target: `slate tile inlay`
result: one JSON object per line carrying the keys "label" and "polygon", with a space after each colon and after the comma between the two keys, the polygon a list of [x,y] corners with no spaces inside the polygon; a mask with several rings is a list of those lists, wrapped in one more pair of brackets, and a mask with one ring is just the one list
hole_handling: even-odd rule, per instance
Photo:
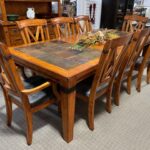
{"label": "slate tile inlay", "polygon": [[36,45],[31,45],[23,47],[15,48],[15,50],[17,50],[32,56],[36,58],[51,64],[55,65],[64,69],[70,69],[94,59],[99,57],[101,53],[101,51],[95,49],[87,48],[82,51],[74,50],[70,48],[71,46],[71,44],[61,41],[56,40],[54,41],[49,42],[34,44]]}

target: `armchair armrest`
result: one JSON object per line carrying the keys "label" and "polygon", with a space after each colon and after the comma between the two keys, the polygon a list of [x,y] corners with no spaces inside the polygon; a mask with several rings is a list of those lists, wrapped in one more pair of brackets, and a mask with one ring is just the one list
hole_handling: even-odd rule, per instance
{"label": "armchair armrest", "polygon": [[1,83],[6,84],[9,86],[10,86],[10,83],[7,77],[4,72],[1,72]]}
{"label": "armchair armrest", "polygon": [[50,86],[52,84],[50,82],[46,82],[34,88],[30,89],[25,89],[21,91],[24,95],[25,94],[29,95],[40,91]]}

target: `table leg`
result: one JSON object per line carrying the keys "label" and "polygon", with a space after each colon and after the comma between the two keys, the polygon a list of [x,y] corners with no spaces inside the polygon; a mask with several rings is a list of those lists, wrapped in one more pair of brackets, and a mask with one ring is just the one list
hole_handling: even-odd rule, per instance
{"label": "table leg", "polygon": [[76,92],[74,89],[73,91],[67,92],[61,91],[61,105],[62,119],[63,133],[63,137],[64,139],[68,144],[71,140],[72,142],[73,136],[74,120],[75,108],[75,104]]}

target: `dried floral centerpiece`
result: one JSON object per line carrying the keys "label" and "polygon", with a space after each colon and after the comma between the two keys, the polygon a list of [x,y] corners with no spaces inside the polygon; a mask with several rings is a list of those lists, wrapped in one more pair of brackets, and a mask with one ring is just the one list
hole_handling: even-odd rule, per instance
{"label": "dried floral centerpiece", "polygon": [[104,42],[106,42],[108,40],[115,39],[113,38],[118,38],[119,36],[119,35],[116,30],[109,30],[105,29],[105,30],[98,31],[94,33],[90,32],[89,32],[85,34],[81,35],[81,37],[78,42],[74,44],[71,48],[75,50],[80,50],[80,51],[87,47],[97,44],[104,44]]}

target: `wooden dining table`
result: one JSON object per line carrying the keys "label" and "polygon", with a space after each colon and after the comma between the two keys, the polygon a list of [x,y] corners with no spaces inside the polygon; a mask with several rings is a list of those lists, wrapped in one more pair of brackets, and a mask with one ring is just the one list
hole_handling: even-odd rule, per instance
{"label": "wooden dining table", "polygon": [[81,81],[85,79],[94,73],[98,64],[102,49],[103,49],[103,44],[100,44],[93,47],[86,48],[82,50],[78,50],[72,49],[73,43],[79,39],[80,35],[70,37],[66,38],[61,38],[63,39],[36,43],[32,44],[13,47],[9,48],[12,55],[14,59],[16,64],[29,68],[41,75],[54,82],[59,84],[60,88],[60,93],[62,120],[62,124],[63,136],[64,140],[68,143],[73,140],[74,119],[75,113],[76,90],[76,85]]}

